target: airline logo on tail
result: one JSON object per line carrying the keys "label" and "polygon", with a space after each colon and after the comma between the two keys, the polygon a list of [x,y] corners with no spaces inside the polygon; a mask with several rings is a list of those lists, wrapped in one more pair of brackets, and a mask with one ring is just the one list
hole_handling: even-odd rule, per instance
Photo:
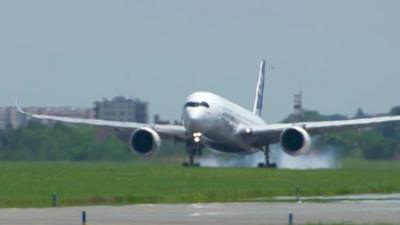
{"label": "airline logo on tail", "polygon": [[263,100],[264,91],[265,73],[265,61],[262,61],[260,65],[259,74],[256,91],[255,102],[254,101],[253,113],[256,115],[261,117],[262,112]]}

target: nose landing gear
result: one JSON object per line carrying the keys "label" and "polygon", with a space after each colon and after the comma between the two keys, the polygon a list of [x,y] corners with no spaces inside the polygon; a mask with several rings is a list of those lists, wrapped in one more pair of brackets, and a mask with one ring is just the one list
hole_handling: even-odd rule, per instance
{"label": "nose landing gear", "polygon": [[201,138],[202,134],[199,132],[193,134],[193,139],[188,139],[185,146],[187,155],[188,155],[188,161],[183,163],[183,166],[188,167],[198,167],[201,165],[200,164],[195,162],[195,156],[201,156],[202,154],[202,149]]}

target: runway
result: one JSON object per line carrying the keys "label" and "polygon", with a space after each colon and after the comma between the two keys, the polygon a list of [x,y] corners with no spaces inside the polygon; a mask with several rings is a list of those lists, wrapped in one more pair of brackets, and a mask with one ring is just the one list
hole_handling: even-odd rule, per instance
{"label": "runway", "polygon": [[293,212],[294,218],[294,224],[303,224],[307,222],[341,222],[366,223],[371,224],[381,222],[393,224],[399,224],[400,218],[400,206],[398,203],[384,202],[375,202],[373,203],[242,203],[208,204],[144,205],[122,206],[104,206],[82,207],[53,208],[33,209],[0,209],[0,224],[9,225],[62,225],[81,224],[81,214],[84,209],[87,213],[87,225],[94,225],[195,225],[222,225],[226,224],[233,225],[284,225],[288,224],[288,214]]}

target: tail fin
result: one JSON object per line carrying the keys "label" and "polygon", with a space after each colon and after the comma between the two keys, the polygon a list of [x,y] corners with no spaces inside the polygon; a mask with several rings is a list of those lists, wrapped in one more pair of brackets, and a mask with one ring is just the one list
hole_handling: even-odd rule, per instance
{"label": "tail fin", "polygon": [[262,112],[263,100],[264,91],[265,73],[265,61],[263,60],[260,65],[259,72],[258,80],[257,85],[255,99],[253,110],[253,114],[258,115],[256,116],[261,116]]}

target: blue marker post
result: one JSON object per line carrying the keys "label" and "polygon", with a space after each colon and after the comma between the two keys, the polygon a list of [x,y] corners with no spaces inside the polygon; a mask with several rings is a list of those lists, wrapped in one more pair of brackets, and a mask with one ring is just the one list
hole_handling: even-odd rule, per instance
{"label": "blue marker post", "polygon": [[87,220],[86,215],[86,211],[83,211],[82,214],[82,225],[86,225],[86,218]]}
{"label": "blue marker post", "polygon": [[57,200],[57,195],[53,194],[52,197],[52,206],[55,207],[57,206],[57,202],[58,198]]}
{"label": "blue marker post", "polygon": [[300,195],[300,188],[298,187],[296,187],[296,199],[297,203],[302,203]]}
{"label": "blue marker post", "polygon": [[293,214],[291,213],[289,213],[288,224],[289,225],[293,225]]}

